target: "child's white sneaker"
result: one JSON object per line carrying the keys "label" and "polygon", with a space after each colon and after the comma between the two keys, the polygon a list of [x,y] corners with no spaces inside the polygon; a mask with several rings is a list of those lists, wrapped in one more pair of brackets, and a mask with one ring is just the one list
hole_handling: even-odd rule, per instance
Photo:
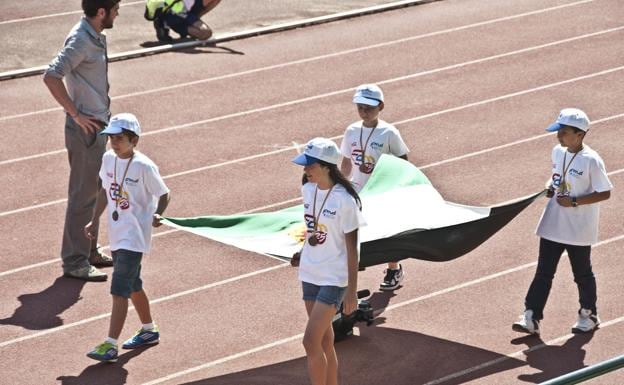
{"label": "child's white sneaker", "polygon": [[572,333],[586,333],[591,332],[598,328],[600,321],[597,315],[592,314],[592,311],[588,309],[581,309],[579,312],[577,321],[572,328]]}
{"label": "child's white sneaker", "polygon": [[514,322],[512,326],[512,330],[533,335],[540,335],[539,325],[539,321],[534,319],[533,318],[533,311],[529,309],[525,310],[524,314],[520,316],[520,321]]}

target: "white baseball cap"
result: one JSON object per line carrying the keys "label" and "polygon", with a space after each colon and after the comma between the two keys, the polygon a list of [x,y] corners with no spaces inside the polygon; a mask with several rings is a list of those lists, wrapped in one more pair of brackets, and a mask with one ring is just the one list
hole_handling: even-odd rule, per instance
{"label": "white baseball cap", "polygon": [[120,113],[113,116],[110,120],[107,126],[100,134],[105,135],[113,135],[120,134],[124,130],[130,131],[134,133],[139,137],[141,133],[140,125],[136,116],[130,113]]}
{"label": "white baseball cap", "polygon": [[564,126],[570,126],[575,127],[585,132],[588,132],[590,123],[588,116],[582,110],[575,108],[566,108],[561,111],[555,123],[549,126],[546,130],[552,132],[560,130]]}
{"label": "white baseball cap", "polygon": [[304,149],[304,152],[300,154],[291,161],[294,163],[303,166],[308,166],[318,162],[320,160],[332,164],[337,165],[338,162],[341,156],[339,148],[332,140],[319,137],[311,140],[307,143]]}
{"label": "white baseball cap", "polygon": [[384,96],[382,91],[377,85],[373,84],[364,84],[357,87],[356,91],[353,97],[353,103],[358,104],[363,104],[373,106],[377,106],[384,101]]}

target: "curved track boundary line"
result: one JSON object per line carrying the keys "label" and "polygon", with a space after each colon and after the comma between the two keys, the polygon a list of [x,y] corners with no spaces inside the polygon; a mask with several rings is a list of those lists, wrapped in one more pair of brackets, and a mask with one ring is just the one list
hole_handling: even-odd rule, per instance
{"label": "curved track boundary line", "polygon": [[[143,385],[154,385],[195,372],[255,353],[294,341],[303,337],[303,334],[298,334],[286,338],[263,345],[254,348],[246,351],[231,355],[177,372],[168,375],[142,384]],[[469,281],[441,290],[387,307],[385,310],[388,311],[409,305],[475,285],[509,274],[535,266],[538,262],[533,262],[509,269],[477,279]],[[452,379],[479,369],[499,363],[512,358],[516,355],[522,354],[526,349],[488,362],[461,372],[427,383],[433,385]],[[620,235],[600,242],[593,247],[597,247],[621,240],[624,240],[624,235]],[[601,328],[605,328],[611,325],[624,321],[624,316],[601,324]],[[543,344],[545,346],[550,343],[554,343],[560,340],[568,339],[572,335],[566,335]],[[533,350],[539,349],[536,345]]]}
{"label": "curved track boundary line", "polygon": [[[167,44],[109,55],[109,62],[119,61],[188,48],[213,44],[256,36],[279,32],[314,25],[322,24],[350,18],[359,17],[365,15],[384,12],[406,7],[423,4],[441,0],[403,0],[400,1],[348,11],[301,20],[282,23],[273,26],[263,27],[235,33],[225,34],[217,38],[204,41],[196,40],[186,42]],[[0,81],[18,77],[23,77],[41,74],[48,67],[46,65],[24,69],[11,71],[0,73]],[[582,0],[588,2],[594,0]]]}
{"label": "curved track boundary line", "polygon": [[[432,32],[394,40],[322,55],[286,62],[234,73],[207,78],[189,82],[185,82],[169,86],[155,88],[111,97],[111,100],[115,100],[161,92],[209,82],[237,77],[256,73],[320,60],[383,47],[445,34],[483,26],[547,12],[558,10],[562,8],[591,2],[594,0],[583,0],[578,2],[538,10],[479,22]],[[0,121],[8,120],[46,113],[56,111],[61,111],[61,107],[54,107],[45,109],[3,117],[0,117]]]}

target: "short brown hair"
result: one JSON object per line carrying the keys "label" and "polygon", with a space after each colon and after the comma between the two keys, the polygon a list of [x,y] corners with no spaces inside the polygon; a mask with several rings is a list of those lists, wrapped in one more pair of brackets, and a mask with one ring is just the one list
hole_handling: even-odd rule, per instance
{"label": "short brown hair", "polygon": [[96,17],[98,9],[103,8],[108,14],[113,7],[122,0],[82,0],[82,7],[84,14],[88,17]]}

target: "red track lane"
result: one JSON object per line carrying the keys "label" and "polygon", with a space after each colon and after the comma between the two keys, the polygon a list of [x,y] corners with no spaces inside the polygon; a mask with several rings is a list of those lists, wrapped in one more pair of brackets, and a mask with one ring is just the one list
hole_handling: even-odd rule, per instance
{"label": "red track lane", "polygon": [[[292,141],[302,143],[316,135],[339,137],[356,115],[350,100],[353,87],[362,82],[380,81],[388,99],[382,118],[397,125],[412,152],[409,159],[421,167],[446,199],[464,204],[491,205],[535,192],[543,186],[555,137],[543,132],[561,107],[574,105],[585,109],[595,122],[586,142],[602,155],[616,187],[624,184],[624,163],[619,146],[623,133],[622,46],[624,10],[616,0],[491,2],[471,0],[443,2],[225,44],[243,56],[212,47],[195,54],[175,53],[111,64],[113,112],[135,111],[148,133],[138,147],[156,161],[174,194],[168,216],[237,213],[298,198],[300,169],[290,164]],[[83,355],[106,334],[110,309],[109,284],[86,284],[61,278],[58,254],[65,203],[52,203],[65,197],[67,168],[64,152],[23,160],[14,159],[63,149],[62,115],[54,103],[37,77],[3,82],[0,91],[0,132],[5,138],[0,157],[0,184],[10,186],[0,204],[0,293],[0,352],[3,358],[0,384],[307,384],[305,357],[299,336],[306,322],[296,271],[277,261],[178,231],[157,235],[144,267],[144,281],[164,337],[157,347],[123,354],[116,365],[95,364]],[[342,384],[424,384],[446,379],[445,384],[536,383],[623,353],[624,318],[622,269],[619,260],[624,244],[621,215],[624,202],[615,189],[610,200],[602,204],[600,239],[607,240],[593,251],[603,329],[589,337],[569,337],[578,304],[568,262],[562,261],[546,311],[541,341],[511,332],[535,268],[537,240],[533,232],[545,201],[539,200],[477,250],[453,262],[437,264],[414,260],[403,261],[407,274],[406,285],[392,294],[372,293],[373,306],[383,309],[375,326],[359,329],[359,335],[337,345]],[[376,289],[384,266],[377,266],[360,273],[360,288]],[[479,25],[473,24],[566,4],[571,6]],[[608,384],[624,382],[624,373],[617,372],[591,383]],[[131,311],[122,338],[130,334],[139,322]],[[416,39],[364,49],[357,48],[419,35]],[[190,82],[197,83],[140,95],[136,93]]]}

